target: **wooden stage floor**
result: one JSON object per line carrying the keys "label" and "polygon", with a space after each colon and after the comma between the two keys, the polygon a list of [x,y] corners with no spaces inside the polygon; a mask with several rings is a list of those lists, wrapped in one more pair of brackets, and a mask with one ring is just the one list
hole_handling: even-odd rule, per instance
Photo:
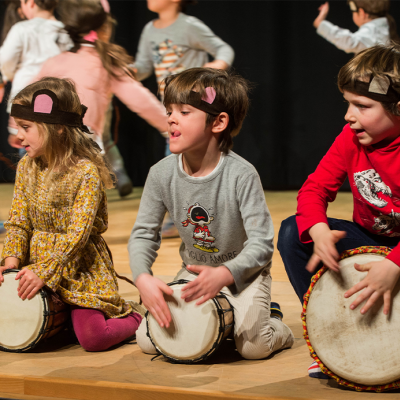
{"label": "wooden stage floor", "polygon": [[[223,344],[223,351],[205,363],[193,365],[172,365],[161,358],[151,361],[152,356],[143,354],[136,344],[125,344],[109,351],[98,353],[87,353],[66,334],[53,337],[30,353],[0,353],[0,397],[24,399],[49,399],[54,398],[99,400],[152,399],[156,400],[211,399],[329,399],[400,399],[400,391],[382,394],[353,392],[337,386],[336,382],[309,378],[306,371],[312,360],[302,336],[302,327],[300,318],[301,306],[289,282],[277,250],[274,256],[272,273],[273,279],[272,294],[273,300],[280,303],[284,314],[284,320],[294,332],[296,339],[293,349],[282,351],[264,360],[251,361],[242,359],[235,350],[232,342],[228,341]],[[136,188],[133,194],[121,200],[115,190],[108,191],[109,207],[109,229],[105,237],[112,251],[117,272],[130,277],[128,258],[126,246],[139,206],[141,189]],[[181,264],[178,252],[179,239],[169,239],[163,241],[153,272],[166,282],[171,280]],[[266,200],[272,214],[276,235],[281,221],[295,212],[296,192],[265,192]],[[351,219],[352,202],[350,193],[339,193],[337,200],[330,208],[329,216]],[[9,184],[0,184],[0,219],[6,219],[11,202],[13,186]],[[138,299],[137,289],[121,280],[120,291],[125,298]],[[4,239],[4,233],[0,238],[0,250]]]}

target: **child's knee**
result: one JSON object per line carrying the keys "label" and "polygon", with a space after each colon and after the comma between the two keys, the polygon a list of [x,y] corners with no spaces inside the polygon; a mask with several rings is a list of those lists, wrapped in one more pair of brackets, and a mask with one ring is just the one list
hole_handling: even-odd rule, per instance
{"label": "child's knee", "polygon": [[98,332],[96,333],[92,333],[83,335],[80,337],[78,337],[78,340],[83,349],[90,352],[94,352],[103,351],[107,349],[109,347],[107,341],[102,338],[101,335],[100,336]]}
{"label": "child's knee", "polygon": [[273,351],[270,345],[266,342],[262,343],[258,343],[247,340],[236,340],[236,346],[239,353],[243,358],[251,360],[262,359],[269,356]]}
{"label": "child's knee", "polygon": [[296,221],[296,217],[294,215],[282,221],[278,236],[278,247],[279,251],[283,251],[289,246],[293,244],[298,238],[298,230]]}

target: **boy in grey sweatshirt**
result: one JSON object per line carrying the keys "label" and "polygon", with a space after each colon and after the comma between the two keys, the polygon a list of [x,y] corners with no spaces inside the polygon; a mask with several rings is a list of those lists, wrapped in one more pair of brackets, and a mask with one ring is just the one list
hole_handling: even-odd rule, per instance
{"label": "boy in grey sweatshirt", "polygon": [[[270,268],[273,251],[273,227],[258,174],[252,165],[231,151],[232,137],[238,134],[248,107],[247,82],[239,76],[230,74],[224,71],[207,68],[194,68],[166,78],[165,104],[169,118],[169,131],[171,155],[151,168],[145,186],[137,218],[128,245],[132,274],[144,305],[162,327],[169,327],[171,316],[163,294],[172,294],[172,289],[157,278],[152,276],[151,268],[161,243],[160,230],[165,212],[169,212],[179,231],[182,242],[180,253],[183,263],[176,279],[185,279],[191,281],[184,287],[182,296],[187,302],[197,300],[196,304],[200,304],[216,296],[220,291],[226,295],[234,308],[234,335],[237,349],[244,358],[253,359],[263,358],[275,351],[292,346],[294,338],[291,330],[278,318],[271,318],[270,306],[271,284]],[[146,320],[137,331],[137,342],[144,352],[155,353],[155,349],[146,334]]]}

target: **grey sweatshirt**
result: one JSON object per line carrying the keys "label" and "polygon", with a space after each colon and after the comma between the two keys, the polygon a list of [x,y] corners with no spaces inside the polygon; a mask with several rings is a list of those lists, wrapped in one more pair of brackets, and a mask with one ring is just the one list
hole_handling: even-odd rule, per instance
{"label": "grey sweatshirt", "polygon": [[168,210],[179,232],[182,242],[179,250],[183,263],[183,267],[190,264],[216,266],[225,265],[233,275],[235,282],[230,289],[234,294],[238,294],[251,284],[263,269],[270,266],[273,252],[273,224],[265,200],[264,194],[258,174],[253,166],[235,153],[231,152],[222,157],[219,164],[207,177],[194,178],[182,171],[181,156],[172,155],[165,158],[152,167],[146,181],[137,218],[128,245],[130,264],[134,281],[142,273],[152,274],[151,268],[156,258],[161,241],[160,232],[164,214]]}
{"label": "grey sweatshirt", "polygon": [[[230,46],[217,36],[201,21],[197,18],[180,13],[176,21],[168,27],[160,29],[154,27],[153,21],[150,21],[144,28],[141,35],[135,64],[137,71],[136,78],[141,81],[151,75],[154,71],[159,85],[166,76],[178,73],[190,68],[197,67],[201,67],[208,62],[208,53],[216,59],[225,61],[228,65],[232,64],[234,57],[234,51]],[[161,86],[161,95],[163,90]]]}

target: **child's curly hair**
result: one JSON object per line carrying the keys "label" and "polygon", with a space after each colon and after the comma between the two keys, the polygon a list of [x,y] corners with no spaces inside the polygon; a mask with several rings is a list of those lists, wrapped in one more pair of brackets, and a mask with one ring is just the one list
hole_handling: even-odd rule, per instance
{"label": "child's curly hair", "polygon": [[[109,165],[101,153],[101,150],[95,142],[79,128],[58,124],[51,124],[35,122],[38,128],[39,134],[43,136],[44,155],[32,159],[28,157],[24,178],[28,187],[33,187],[35,174],[33,171],[47,167],[47,171],[45,180],[52,193],[56,187],[58,174],[65,173],[74,174],[73,172],[79,161],[84,160],[89,160],[96,166],[101,180],[106,188],[112,188],[114,185],[115,178]],[[48,89],[52,91],[56,94],[59,101],[59,110],[81,114],[81,102],[75,88],[75,84],[70,80],[51,77],[47,77],[28,86],[18,93],[13,100],[13,104],[19,104],[27,106],[31,105],[33,94],[37,91],[43,89]],[[73,176],[71,176],[71,183]]]}
{"label": "child's curly hair", "polygon": [[[345,86],[354,86],[356,81],[364,81],[368,82],[372,76],[382,77],[386,76],[390,78],[392,87],[400,94],[400,45],[393,43],[390,45],[378,45],[365,50],[356,55],[344,66],[340,69],[338,77],[338,88],[342,93]],[[400,112],[397,105],[397,102],[393,103],[381,102],[382,106],[393,115],[400,116]]]}

